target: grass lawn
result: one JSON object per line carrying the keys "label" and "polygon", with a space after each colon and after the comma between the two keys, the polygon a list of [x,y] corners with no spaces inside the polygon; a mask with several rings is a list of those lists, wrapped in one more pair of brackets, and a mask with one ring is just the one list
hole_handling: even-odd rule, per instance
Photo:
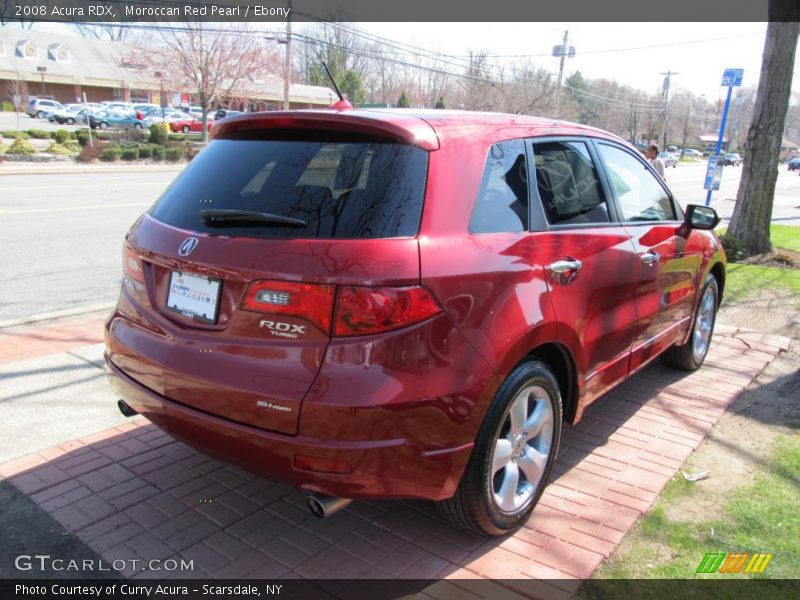
{"label": "grass lawn", "polygon": [[727,268],[727,274],[723,301],[727,303],[740,300],[748,296],[752,290],[762,287],[783,288],[794,293],[796,305],[800,308],[800,269],[789,269],[730,263]]}
{"label": "grass lawn", "polygon": [[[745,298],[752,290],[764,287],[781,288],[789,290],[795,295],[798,308],[800,308],[800,269],[788,269],[736,263],[728,263],[725,291],[725,302],[733,302]],[[780,225],[771,225],[771,239],[773,246],[776,250],[782,248],[800,252],[800,227]],[[720,235],[725,231],[721,230]]]}
{"label": "grass lawn", "polygon": [[796,252],[800,252],[800,227],[783,225],[772,225],[770,229],[770,235],[772,243],[775,248],[785,248]]}
{"label": "grass lawn", "polygon": [[[681,468],[690,473],[708,469],[712,477],[707,482],[689,483],[678,473],[666,486],[651,510],[626,537],[614,553],[604,562],[578,596],[583,599],[622,597],[663,599],[694,589],[702,598],[765,597],[796,597],[797,588],[789,582],[800,578],[800,425],[796,399],[797,345],[782,360],[786,361],[766,379],[740,397],[729,415],[715,426],[714,432]],[[800,268],[778,268],[729,263],[725,295],[726,304],[750,297],[759,290],[782,288],[792,291],[796,311],[800,311]],[[697,570],[707,553],[736,553],[769,553],[774,555],[762,574],[698,574]],[[675,580],[731,580],[760,579],[760,594],[750,596],[751,588],[729,588],[717,581],[701,590],[677,586]],[[771,236],[774,247],[800,252],[800,228],[772,226]],[[657,579],[667,585],[653,585]]]}
{"label": "grass lawn", "polygon": [[[704,555],[709,552],[751,552],[773,553],[773,558],[763,573],[755,575],[740,574],[736,577],[765,578],[797,578],[800,574],[800,521],[797,517],[797,499],[800,495],[800,431],[787,436],[779,436],[755,484],[736,490],[725,502],[721,515],[713,519],[685,522],[671,521],[667,515],[667,506],[682,503],[692,503],[697,487],[681,478],[673,479],[666,487],[653,510],[639,524],[627,544],[595,573],[594,578],[630,579],[647,578],[675,579],[693,578]],[[698,577],[731,579],[727,574],[711,574]]]}

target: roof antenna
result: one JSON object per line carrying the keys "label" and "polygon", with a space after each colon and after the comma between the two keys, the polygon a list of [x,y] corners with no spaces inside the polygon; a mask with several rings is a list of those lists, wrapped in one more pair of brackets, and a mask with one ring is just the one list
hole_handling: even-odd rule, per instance
{"label": "roof antenna", "polygon": [[336,83],[334,78],[331,73],[325,61],[321,61],[322,65],[324,68],[339,98],[339,101],[329,106],[330,109],[352,109],[353,105],[347,100],[344,97]]}

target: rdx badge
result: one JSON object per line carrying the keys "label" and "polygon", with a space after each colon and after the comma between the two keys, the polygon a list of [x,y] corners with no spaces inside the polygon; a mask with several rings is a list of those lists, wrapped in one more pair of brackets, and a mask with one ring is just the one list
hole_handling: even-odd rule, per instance
{"label": "rdx badge", "polygon": [[274,336],[297,339],[299,335],[306,335],[306,326],[268,320],[263,320],[259,322],[259,327],[267,329]]}

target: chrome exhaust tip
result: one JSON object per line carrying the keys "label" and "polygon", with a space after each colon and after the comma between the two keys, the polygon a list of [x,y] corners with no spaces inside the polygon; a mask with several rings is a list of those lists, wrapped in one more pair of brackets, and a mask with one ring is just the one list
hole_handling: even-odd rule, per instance
{"label": "chrome exhaust tip", "polygon": [[120,399],[117,403],[118,408],[123,415],[127,417],[132,417],[138,414],[135,410],[122,400]]}
{"label": "chrome exhaust tip", "polygon": [[307,503],[310,510],[314,515],[320,518],[324,518],[328,517],[349,505],[353,501],[350,499],[321,495],[310,495],[307,499]]}

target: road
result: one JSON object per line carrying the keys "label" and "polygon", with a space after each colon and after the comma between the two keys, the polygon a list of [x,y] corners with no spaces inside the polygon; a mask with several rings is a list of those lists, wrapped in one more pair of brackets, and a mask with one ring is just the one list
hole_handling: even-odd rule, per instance
{"label": "road", "polygon": [[[20,113],[19,120],[19,126],[22,131],[32,129],[36,129],[48,131],[60,129],[66,129],[71,131],[86,127],[86,123],[80,123],[73,125],[60,124],[56,122],[50,122],[46,119],[40,119],[32,118],[24,113]],[[17,118],[15,113],[11,112],[0,112],[0,131],[12,131],[17,129]]]}
{"label": "road", "polygon": [[[139,215],[151,205],[179,171],[146,172],[144,165],[141,172],[10,175],[0,175],[0,237],[3,241],[3,251],[0,255],[0,274],[3,284],[0,322],[48,313],[112,303],[117,297],[121,279],[121,246],[124,234]],[[706,167],[704,161],[696,164],[683,164],[667,171],[667,182],[682,205],[704,202],[705,192],[702,187]],[[782,166],[778,180],[774,216],[779,222],[800,225],[800,176]],[[729,167],[724,171],[721,190],[713,194],[714,205],[723,217],[730,217],[742,168]]]}
{"label": "road", "polygon": [[121,281],[121,247],[124,235],[135,219],[151,205],[181,169],[177,166],[175,171],[55,174],[0,175],[0,234],[3,250],[0,254],[0,275],[3,283],[0,322],[52,312],[111,303],[117,298]]}
{"label": "road", "polygon": [[[668,185],[679,202],[684,207],[688,204],[704,204],[707,192],[703,188],[707,164],[707,159],[691,163],[681,163],[675,168],[666,169],[665,176]],[[800,225],[800,177],[798,172],[788,172],[786,165],[780,165],[773,207],[773,222],[783,224]],[[720,189],[712,193],[712,205],[724,220],[729,219],[732,214],[743,167],[724,167]]]}

